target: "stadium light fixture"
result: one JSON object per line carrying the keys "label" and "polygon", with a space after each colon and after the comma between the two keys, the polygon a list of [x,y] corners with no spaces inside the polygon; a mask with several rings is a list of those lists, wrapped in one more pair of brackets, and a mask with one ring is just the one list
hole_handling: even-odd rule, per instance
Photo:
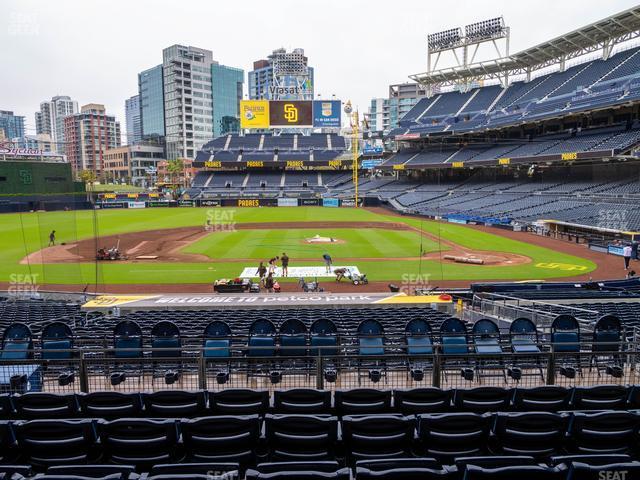
{"label": "stadium light fixture", "polygon": [[472,42],[495,38],[502,36],[505,29],[504,19],[500,17],[490,19],[478,22],[465,26],[465,37],[467,42]]}
{"label": "stadium light fixture", "polygon": [[462,40],[462,29],[459,27],[427,35],[427,43],[430,51],[437,51],[447,49],[459,45]]}

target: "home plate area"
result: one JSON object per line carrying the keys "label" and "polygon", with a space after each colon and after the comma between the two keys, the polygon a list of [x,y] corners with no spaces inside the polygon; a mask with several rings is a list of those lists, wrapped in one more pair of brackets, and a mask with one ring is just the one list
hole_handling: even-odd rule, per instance
{"label": "home plate area", "polygon": [[[300,278],[311,277],[316,277],[320,278],[325,277],[335,277],[334,271],[341,268],[348,269],[352,274],[361,275],[357,266],[339,266],[333,265],[328,273],[325,266],[308,266],[288,267],[288,277]],[[253,278],[257,277],[257,268],[255,267],[245,267],[240,275],[240,278]],[[282,277],[282,267],[276,267],[274,275],[276,277]]]}

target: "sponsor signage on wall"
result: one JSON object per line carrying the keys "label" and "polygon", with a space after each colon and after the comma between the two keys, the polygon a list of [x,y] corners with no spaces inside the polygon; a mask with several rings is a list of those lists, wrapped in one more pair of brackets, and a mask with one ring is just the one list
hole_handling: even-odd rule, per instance
{"label": "sponsor signage on wall", "polygon": [[313,102],[313,128],[320,128],[325,127],[332,128],[339,128],[341,125],[341,100],[317,100]]}

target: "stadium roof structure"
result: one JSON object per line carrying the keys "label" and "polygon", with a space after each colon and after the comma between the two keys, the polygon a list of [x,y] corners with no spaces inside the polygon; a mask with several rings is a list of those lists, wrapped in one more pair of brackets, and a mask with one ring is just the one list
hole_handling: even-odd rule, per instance
{"label": "stadium roof structure", "polygon": [[532,72],[558,64],[562,70],[567,61],[602,49],[604,60],[610,56],[614,46],[640,36],[640,6],[626,10],[527,49],[505,57],[470,64],[441,69],[408,76],[413,80],[428,87],[456,85],[478,81],[497,79],[505,86],[509,84],[509,77],[525,75],[529,81]]}

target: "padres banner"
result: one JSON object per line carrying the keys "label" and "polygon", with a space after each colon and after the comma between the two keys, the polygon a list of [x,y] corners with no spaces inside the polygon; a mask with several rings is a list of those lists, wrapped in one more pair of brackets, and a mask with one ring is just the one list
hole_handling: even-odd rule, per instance
{"label": "padres banner", "polygon": [[270,127],[312,127],[313,123],[313,101],[271,101],[269,107]]}
{"label": "padres banner", "polygon": [[244,129],[256,129],[269,128],[270,108],[268,100],[241,100],[240,105],[240,126]]}

